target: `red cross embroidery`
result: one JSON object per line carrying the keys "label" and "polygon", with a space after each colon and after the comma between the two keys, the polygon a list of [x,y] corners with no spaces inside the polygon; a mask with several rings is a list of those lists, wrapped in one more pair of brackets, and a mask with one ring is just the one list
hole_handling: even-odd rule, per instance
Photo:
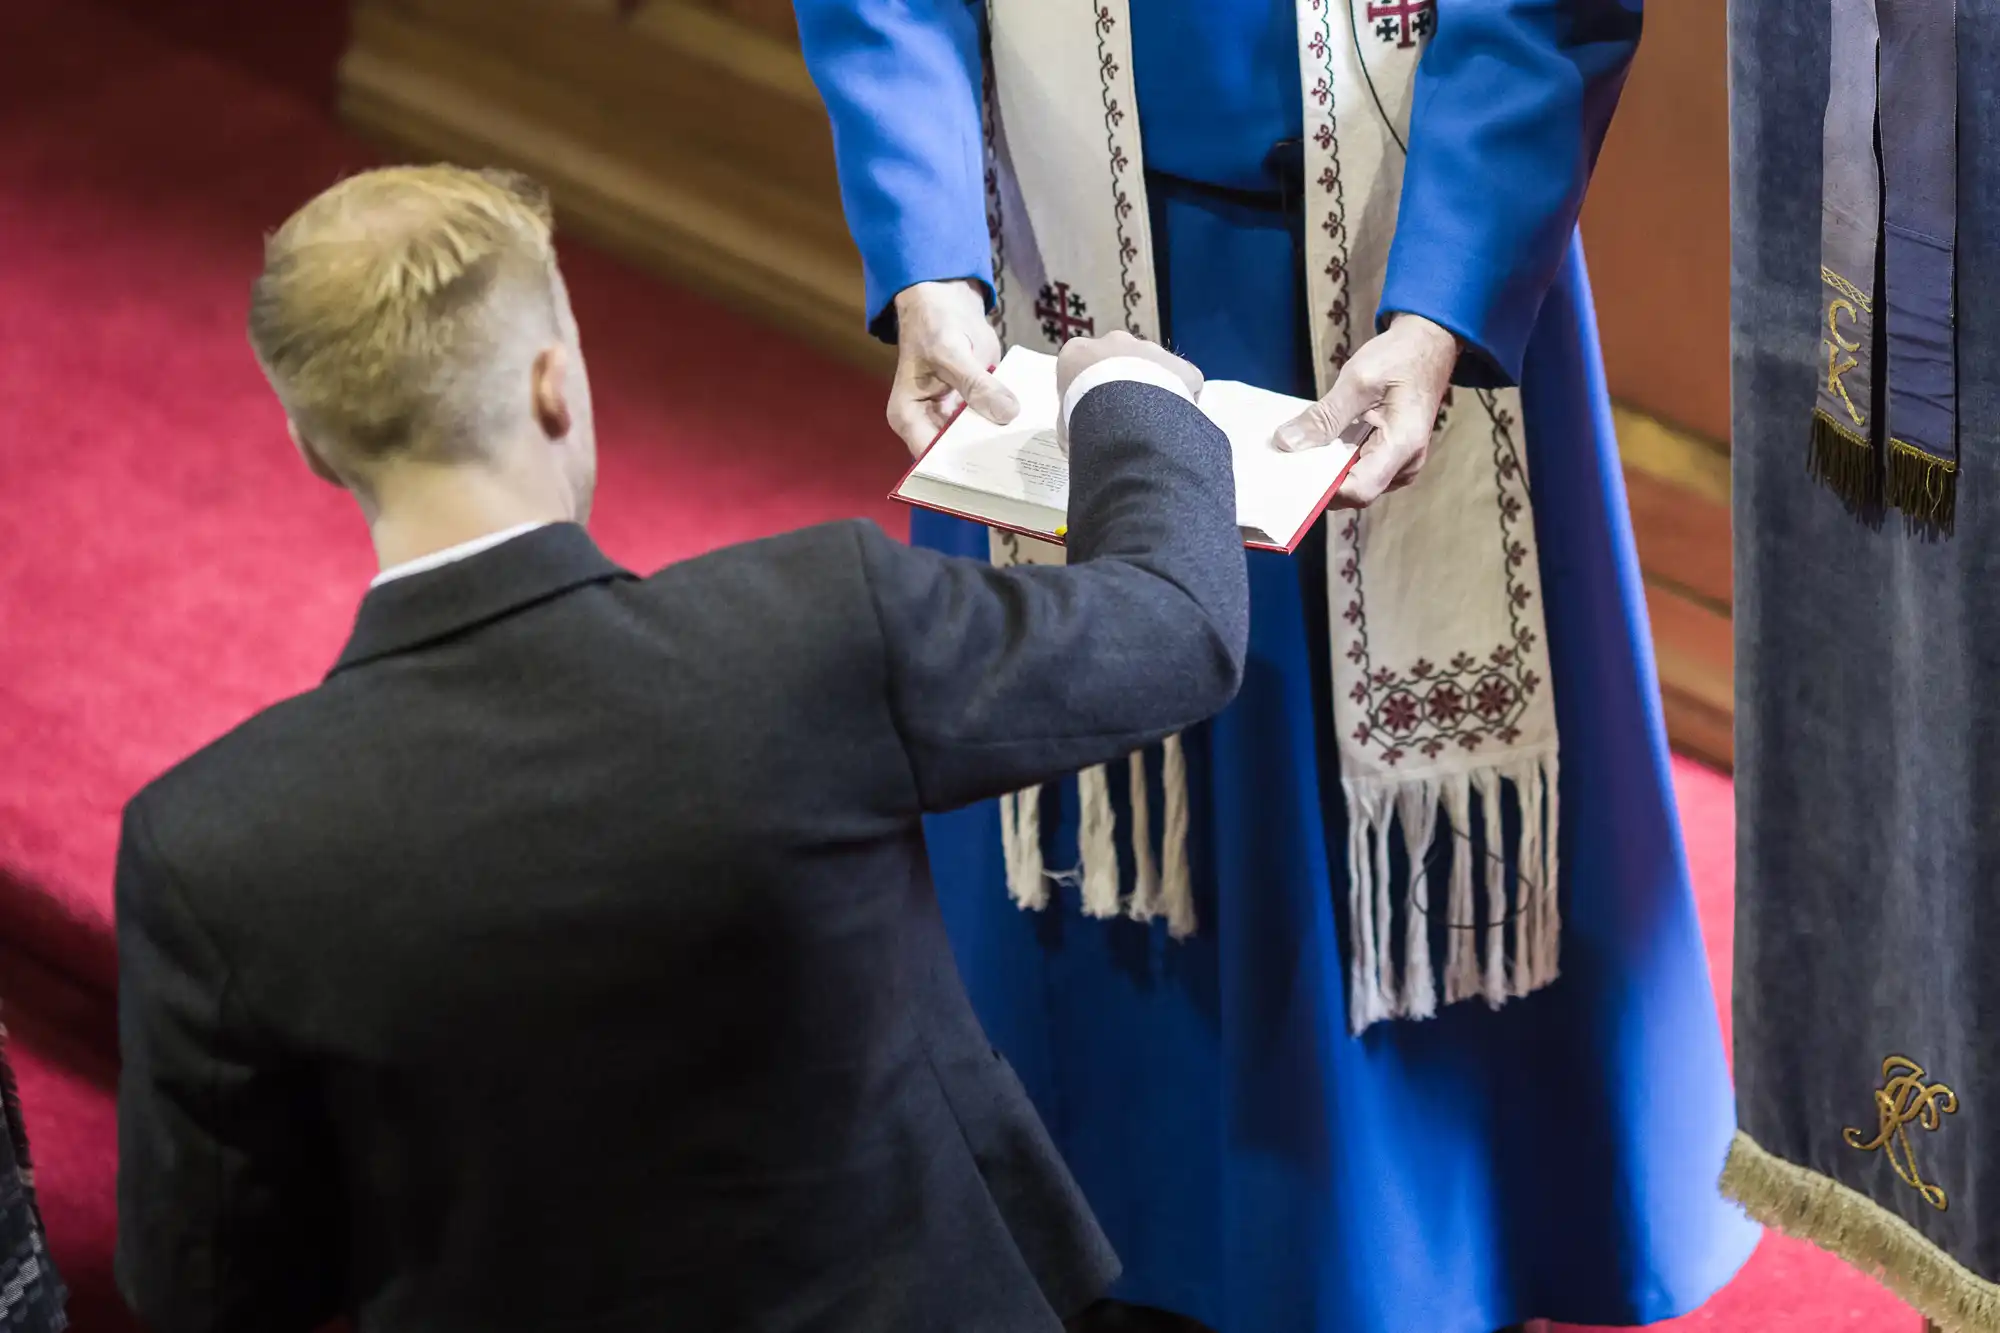
{"label": "red cross embroidery", "polygon": [[1094,336],[1094,319],[1087,316],[1087,306],[1083,299],[1072,291],[1068,283],[1057,282],[1043,285],[1034,308],[1034,315],[1041,320],[1044,337],[1058,346],[1075,336]]}
{"label": "red cross embroidery", "polygon": [[1401,49],[1414,47],[1418,40],[1431,32],[1435,22],[1435,0],[1368,0],[1367,16],[1372,23],[1376,34],[1383,42],[1391,42]]}

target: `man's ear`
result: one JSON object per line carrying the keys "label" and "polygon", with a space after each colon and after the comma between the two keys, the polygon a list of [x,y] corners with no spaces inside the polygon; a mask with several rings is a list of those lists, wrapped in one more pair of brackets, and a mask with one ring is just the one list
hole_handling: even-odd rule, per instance
{"label": "man's ear", "polygon": [[288,434],[312,474],[326,483],[345,489],[347,485],[328,463],[323,455],[311,441],[301,431],[296,421],[287,417]]}
{"label": "man's ear", "polygon": [[531,405],[537,424],[547,439],[554,440],[565,438],[572,428],[572,418],[568,395],[568,354],[562,346],[552,344],[541,351],[534,361],[531,373]]}

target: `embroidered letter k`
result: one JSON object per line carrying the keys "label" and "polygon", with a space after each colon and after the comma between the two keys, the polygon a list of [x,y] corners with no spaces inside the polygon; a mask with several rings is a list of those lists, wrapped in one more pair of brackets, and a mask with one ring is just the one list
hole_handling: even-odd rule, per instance
{"label": "embroidered letter k", "polygon": [[1841,355],[1858,351],[1861,345],[1858,339],[1850,340],[1842,336],[1840,316],[1845,313],[1851,326],[1859,321],[1854,305],[1843,299],[1837,299],[1829,303],[1827,321],[1829,334],[1825,340],[1828,367],[1826,388],[1829,393],[1838,396],[1856,427],[1865,425],[1865,418],[1853,402],[1844,383],[1844,375],[1858,366],[1858,360],[1854,355]]}

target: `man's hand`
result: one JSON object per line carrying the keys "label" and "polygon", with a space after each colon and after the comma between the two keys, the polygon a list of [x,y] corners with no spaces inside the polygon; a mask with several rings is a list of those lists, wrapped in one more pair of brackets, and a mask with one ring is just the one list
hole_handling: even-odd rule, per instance
{"label": "man's hand", "polygon": [[1368,341],[1346,364],[1329,394],[1277,432],[1275,443],[1287,451],[1326,446],[1337,439],[1360,442],[1359,455],[1332,502],[1335,507],[1365,508],[1386,492],[1408,485],[1423,467],[1440,406],[1461,348],[1455,335],[1420,315],[1396,314],[1386,330]]}
{"label": "man's hand", "polygon": [[921,282],[903,290],[896,298],[899,358],[887,410],[888,422],[914,455],[925,450],[963,405],[999,424],[1009,423],[1019,412],[1018,398],[988,371],[1000,356],[1000,343],[986,316],[983,295],[976,281]]}
{"label": "man's hand", "polygon": [[1123,331],[1115,331],[1099,337],[1074,337],[1061,346],[1057,359],[1057,400],[1060,405],[1058,441],[1064,452],[1068,452],[1067,420],[1070,390],[1080,375],[1089,367],[1110,359],[1127,357],[1140,359],[1164,370],[1184,384],[1191,400],[1198,400],[1205,380],[1200,370],[1189,362],[1157,345]]}
{"label": "man's hand", "polygon": [[1080,373],[1090,366],[1115,357],[1134,357],[1148,361],[1172,373],[1186,385],[1191,397],[1198,398],[1204,383],[1204,376],[1193,364],[1159,346],[1122,331],[1115,331],[1099,337],[1075,337],[1066,342],[1059,351],[1057,359],[1057,402],[1066,400],[1069,389]]}

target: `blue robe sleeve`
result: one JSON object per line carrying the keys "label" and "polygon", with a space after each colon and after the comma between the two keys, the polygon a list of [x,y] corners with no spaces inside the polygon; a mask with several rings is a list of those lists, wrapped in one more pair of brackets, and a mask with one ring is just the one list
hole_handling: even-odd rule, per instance
{"label": "blue robe sleeve", "polygon": [[894,341],[894,298],[902,289],[922,281],[973,278],[984,284],[991,301],[992,277],[984,173],[982,28],[980,10],[967,0],[794,0],[805,62],[830,113],[841,193],[849,228],[863,259],[869,327],[878,337]]}
{"label": "blue robe sleeve", "polygon": [[1439,0],[1437,29],[1421,61],[1415,84],[1408,163],[1379,319],[1401,311],[1429,318],[1456,333],[1468,346],[1456,379],[1476,388],[1518,383],[1530,333],[1571,241],[1585,191],[1640,36],[1642,0]]}

